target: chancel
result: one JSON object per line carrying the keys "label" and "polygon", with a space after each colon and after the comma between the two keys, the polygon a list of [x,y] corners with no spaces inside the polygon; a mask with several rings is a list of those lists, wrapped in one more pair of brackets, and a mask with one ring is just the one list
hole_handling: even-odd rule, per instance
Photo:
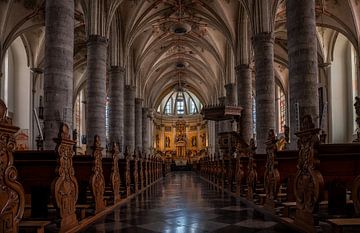
{"label": "chancel", "polygon": [[293,232],[318,233],[360,232],[360,0],[71,0],[1,0],[0,8],[0,233],[107,232],[186,232],[262,232],[285,233]]}

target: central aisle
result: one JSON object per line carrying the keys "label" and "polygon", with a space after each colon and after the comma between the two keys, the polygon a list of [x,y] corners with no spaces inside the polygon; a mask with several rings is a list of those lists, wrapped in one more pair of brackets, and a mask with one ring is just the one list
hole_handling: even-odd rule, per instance
{"label": "central aisle", "polygon": [[266,220],[263,215],[257,212],[252,209],[240,204],[233,198],[214,189],[194,173],[190,172],[177,172],[169,174],[163,181],[157,183],[141,195],[134,199],[126,205],[120,207],[110,214],[104,219],[95,223],[82,232],[90,233],[93,232],[103,233],[112,232],[123,233],[127,232],[136,233],[151,233],[155,232],[186,233],[219,232],[224,233],[229,232],[252,233],[289,233],[294,231],[282,225],[270,220]]}

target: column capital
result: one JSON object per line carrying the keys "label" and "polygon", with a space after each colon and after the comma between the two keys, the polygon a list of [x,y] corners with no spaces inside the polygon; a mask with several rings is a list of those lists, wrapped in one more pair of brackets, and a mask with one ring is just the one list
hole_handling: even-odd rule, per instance
{"label": "column capital", "polygon": [[330,67],[331,66],[331,62],[324,62],[322,63],[318,63],[318,67],[320,68],[324,68],[325,69]]}
{"label": "column capital", "polygon": [[272,43],[273,45],[274,41],[274,36],[273,32],[262,32],[260,33],[259,33],[255,35],[254,34],[252,38],[251,39],[253,44],[255,44],[259,42],[265,42]]}
{"label": "column capital", "polygon": [[242,71],[243,70],[250,69],[250,65],[248,64],[240,64],[236,66],[235,67],[235,71],[238,72]]}
{"label": "column capital", "polygon": [[109,70],[109,72],[118,73],[125,73],[125,71],[126,71],[124,67],[118,66],[111,66]]}
{"label": "column capital", "polygon": [[106,37],[99,35],[89,35],[87,39],[87,45],[94,44],[104,44],[106,47],[108,43],[108,39]]}
{"label": "column capital", "polygon": [[131,85],[125,85],[124,89],[128,91],[135,91],[136,89],[136,87]]}
{"label": "column capital", "polygon": [[225,105],[226,97],[224,96],[222,97],[217,98],[219,99],[219,104],[221,105]]}
{"label": "column capital", "polygon": [[143,101],[143,99],[141,98],[135,98],[135,104],[140,104],[141,105]]}
{"label": "column capital", "polygon": [[235,88],[236,84],[234,83],[228,83],[224,85],[224,88],[227,90],[232,90],[230,89]]}

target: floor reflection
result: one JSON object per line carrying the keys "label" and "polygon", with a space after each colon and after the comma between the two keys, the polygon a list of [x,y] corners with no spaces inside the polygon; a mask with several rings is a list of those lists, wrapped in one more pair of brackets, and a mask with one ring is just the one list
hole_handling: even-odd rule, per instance
{"label": "floor reflection", "polygon": [[127,204],[117,209],[100,221],[96,222],[87,229],[81,232],[94,233],[106,233],[110,232],[123,233],[130,232],[151,233],[155,232],[172,233],[186,233],[219,232],[223,233],[230,232],[253,233],[286,233],[294,231],[274,221],[267,219],[261,214],[248,207],[241,204],[233,198],[224,193],[215,190],[202,180],[195,173],[189,172],[176,172],[169,175],[162,181],[153,186],[149,189]]}

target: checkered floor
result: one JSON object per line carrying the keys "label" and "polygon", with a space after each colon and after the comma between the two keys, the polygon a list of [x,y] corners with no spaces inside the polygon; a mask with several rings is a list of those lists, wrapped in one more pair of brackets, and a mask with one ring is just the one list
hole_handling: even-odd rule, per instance
{"label": "checkered floor", "polygon": [[209,185],[195,174],[191,172],[176,172],[170,174],[166,178],[126,205],[121,207],[83,231],[87,233],[104,233],[110,232],[123,233],[127,232],[136,233],[152,233],[156,232],[185,233],[220,232],[223,233],[231,232],[252,233],[289,233],[294,231],[277,222],[266,218],[261,214],[252,209],[241,204],[234,199],[223,193],[215,190]]}

